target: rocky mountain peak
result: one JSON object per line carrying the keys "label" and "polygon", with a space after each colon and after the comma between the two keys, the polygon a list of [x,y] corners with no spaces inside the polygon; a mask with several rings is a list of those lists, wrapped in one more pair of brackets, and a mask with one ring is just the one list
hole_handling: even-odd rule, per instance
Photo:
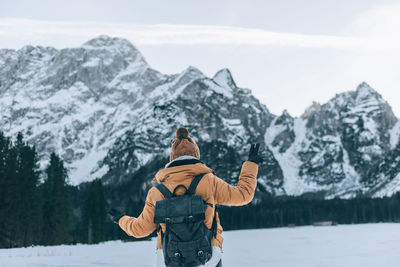
{"label": "rocky mountain peak", "polygon": [[[389,122],[385,128],[391,128],[397,120],[390,106],[376,90],[372,88],[366,82],[362,82],[354,91],[348,91],[337,94],[325,104],[319,107],[314,104],[310,107],[310,111],[320,108],[327,115],[322,117],[322,120],[325,120],[325,117],[328,116],[337,120],[339,119],[350,118],[349,120],[353,120],[353,118],[374,119],[379,124]],[[314,113],[307,111],[308,117]],[[386,117],[388,121],[383,121],[381,117]]]}
{"label": "rocky mountain peak", "polygon": [[49,47],[37,46],[27,45],[23,47],[18,51],[22,54],[24,54],[28,56],[41,56],[46,53],[53,53],[57,51],[55,48]]}
{"label": "rocky mountain peak", "polygon": [[236,84],[233,79],[232,75],[229,69],[225,68],[226,69],[222,69],[217,72],[212,79],[221,86],[224,87],[233,88],[231,89],[236,88]]}
{"label": "rocky mountain peak", "polygon": [[302,115],[301,114],[301,118],[305,118],[310,116],[312,114],[316,112],[319,112],[321,108],[321,104],[315,101],[313,101],[311,105],[307,108],[306,109]]}
{"label": "rocky mountain peak", "polygon": [[354,102],[353,106],[349,108],[348,114],[354,114],[352,115],[362,116],[365,120],[367,116],[375,120],[378,125],[385,131],[393,127],[397,120],[396,116],[393,112],[391,107],[383,98],[379,93],[368,84],[366,82],[362,82],[357,88],[354,93]]}
{"label": "rocky mountain peak", "polygon": [[182,77],[187,76],[193,79],[198,78],[204,78],[205,76],[199,69],[193,66],[189,66],[179,75]]}
{"label": "rocky mountain peak", "polygon": [[367,83],[366,82],[362,82],[357,88],[355,92],[355,97],[356,103],[362,103],[369,100],[375,101],[382,102],[383,100],[380,94],[375,90]]}
{"label": "rocky mountain peak", "polygon": [[275,124],[286,124],[291,123],[293,122],[293,118],[286,109],[284,109],[281,115],[275,120]]}
{"label": "rocky mountain peak", "polygon": [[83,47],[94,48],[100,48],[105,47],[109,48],[112,47],[116,47],[132,49],[136,49],[131,42],[130,43],[127,39],[115,37],[111,37],[106,35],[101,35],[99,36],[94,38],[86,42],[82,45]]}
{"label": "rocky mountain peak", "polygon": [[[81,46],[76,49],[84,49],[86,54],[93,55],[98,55],[102,53],[106,52],[107,56],[111,56],[107,51],[112,53],[115,57],[119,55],[123,57],[130,62],[135,62],[141,64],[148,65],[148,64],[140,52],[131,42],[126,39],[122,38],[112,37],[105,35],[101,35],[97,37],[90,40],[86,42]],[[99,52],[91,51],[92,50],[100,50]]]}

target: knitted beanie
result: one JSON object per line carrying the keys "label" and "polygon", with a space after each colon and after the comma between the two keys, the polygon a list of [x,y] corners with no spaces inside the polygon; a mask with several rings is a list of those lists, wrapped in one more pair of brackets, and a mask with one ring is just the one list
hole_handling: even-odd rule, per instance
{"label": "knitted beanie", "polygon": [[181,156],[192,156],[197,158],[200,159],[200,152],[198,147],[196,143],[189,135],[189,132],[185,127],[181,127],[177,129],[176,133],[176,137],[173,141],[172,144],[172,148],[170,156],[170,161],[171,161]]}

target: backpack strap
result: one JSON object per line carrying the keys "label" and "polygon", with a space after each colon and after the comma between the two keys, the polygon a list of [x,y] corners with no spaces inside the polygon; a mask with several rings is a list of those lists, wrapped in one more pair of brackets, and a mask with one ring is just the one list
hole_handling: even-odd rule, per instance
{"label": "backpack strap", "polygon": [[200,181],[203,177],[206,174],[204,173],[199,175],[198,175],[194,177],[187,191],[187,194],[192,195],[194,195],[196,189]]}
{"label": "backpack strap", "polygon": [[216,217],[217,213],[217,205],[215,205],[214,214],[211,230],[213,237],[216,238],[217,234],[217,221]]}
{"label": "backpack strap", "polygon": [[171,192],[164,184],[160,183],[156,185],[156,187],[162,194],[166,199],[171,198],[173,194]]}
{"label": "backpack strap", "polygon": [[[171,192],[164,184],[160,183],[155,186],[160,192],[161,192],[164,197],[164,198],[168,199],[172,197],[174,195]],[[160,231],[161,235],[161,242],[163,242],[165,233],[164,235],[160,224],[158,224],[156,230],[156,232]],[[166,225],[166,231],[168,230],[167,223]]]}

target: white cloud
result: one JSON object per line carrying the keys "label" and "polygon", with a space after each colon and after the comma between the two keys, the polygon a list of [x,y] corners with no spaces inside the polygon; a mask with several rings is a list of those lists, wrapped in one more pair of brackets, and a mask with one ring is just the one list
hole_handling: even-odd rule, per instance
{"label": "white cloud", "polygon": [[364,43],[360,38],[356,38],[343,36],[319,35],[312,35],[275,32],[258,29],[222,26],[188,25],[164,24],[151,25],[121,24],[86,22],[59,22],[8,18],[0,19],[0,31],[6,36],[13,38],[17,37],[22,38],[27,37],[36,39],[49,40],[57,36],[63,36],[66,38],[82,38],[87,39],[100,34],[105,34],[127,38],[135,44],[144,45],[162,45],[166,44],[181,45],[256,45],[287,46],[313,48],[336,48],[341,49],[358,47]]}
{"label": "white cloud", "polygon": [[400,4],[396,3],[397,4],[376,5],[364,12],[358,15],[348,29],[348,33],[357,36],[365,38],[375,47],[386,48],[396,48],[396,51],[400,43]]}

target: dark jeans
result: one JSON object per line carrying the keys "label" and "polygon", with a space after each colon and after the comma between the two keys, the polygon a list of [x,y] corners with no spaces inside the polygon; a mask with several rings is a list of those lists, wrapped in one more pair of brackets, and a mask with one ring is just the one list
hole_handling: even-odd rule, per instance
{"label": "dark jeans", "polygon": [[217,263],[216,267],[222,267],[222,260],[220,260],[218,264]]}

